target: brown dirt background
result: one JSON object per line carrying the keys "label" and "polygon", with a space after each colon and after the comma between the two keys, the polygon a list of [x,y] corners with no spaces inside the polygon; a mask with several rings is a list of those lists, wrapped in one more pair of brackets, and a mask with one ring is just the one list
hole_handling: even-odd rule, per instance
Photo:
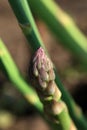
{"label": "brown dirt background", "polygon": [[[21,72],[26,78],[27,74],[27,71],[31,54],[31,49],[26,40],[19,26],[18,25],[17,21],[9,5],[7,0],[0,0],[0,36],[5,43],[12,56],[14,60]],[[52,60],[56,66],[58,71],[59,71],[60,77],[63,83],[70,92],[74,91],[75,87],[75,84],[79,83],[81,79],[82,78],[75,80],[73,76],[73,81],[71,79],[71,82],[67,80],[63,77],[61,75],[61,71],[65,70],[72,62],[72,58],[71,54],[60,45],[55,44],[58,42],[56,39],[48,29],[44,23],[40,21],[36,20],[37,25],[40,33],[45,44],[51,56]],[[56,0],[63,9],[70,15],[71,15],[74,20],[79,28],[82,30],[85,35],[87,35],[87,0]],[[16,120],[16,121],[12,127],[7,129],[9,130],[49,130],[48,126],[46,124],[40,116],[36,116],[37,115],[33,116],[23,117],[21,118]],[[6,83],[7,82],[5,77],[0,73],[1,76],[0,81],[4,83]],[[83,82],[86,82],[86,78],[85,76],[85,81]],[[2,129],[5,130],[7,130],[6,129]],[[72,82],[74,81],[74,83]]]}

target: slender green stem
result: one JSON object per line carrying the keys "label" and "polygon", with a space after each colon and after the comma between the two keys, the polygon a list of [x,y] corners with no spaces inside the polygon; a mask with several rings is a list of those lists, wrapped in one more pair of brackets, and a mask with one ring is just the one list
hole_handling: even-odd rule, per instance
{"label": "slender green stem", "polygon": [[[29,42],[29,43],[35,52],[37,50],[39,46],[43,46],[42,41],[41,42],[40,38],[38,38],[39,35],[36,27],[33,19],[32,16],[30,9],[27,4],[27,1],[21,0],[23,1],[19,0],[18,1],[16,0],[9,0],[9,2],[17,18],[19,23],[20,23],[22,29],[26,37]],[[69,109],[70,114],[73,119],[78,127],[79,129],[83,129],[86,130],[87,128],[87,124],[81,112],[79,117],[77,114],[77,113],[76,109],[75,111],[76,105],[73,100],[69,93],[67,92],[61,83],[61,82],[56,72],[56,82],[58,86],[61,91],[63,96],[62,96],[64,101],[65,101]],[[39,8],[38,5],[37,7]],[[80,128],[79,126],[80,123]],[[47,11],[46,13],[48,13]],[[37,1],[38,3],[38,0]]]}
{"label": "slender green stem", "polygon": [[68,14],[64,12],[59,6],[59,5],[54,2],[54,0],[36,0],[38,1],[32,0],[28,0],[30,6],[33,13],[41,19],[47,24],[50,29],[61,42],[62,45],[71,51],[74,56],[77,57],[78,60],[82,63],[86,70],[87,70],[87,39],[76,25],[71,17],[67,15]]}
{"label": "slender green stem", "polygon": [[8,77],[10,80],[15,86],[19,91],[20,89],[20,92],[26,97],[29,102],[41,111],[42,111],[42,104],[40,102],[38,97],[36,93],[31,87],[31,86],[27,84],[27,81],[26,83],[23,77],[22,77],[14,62],[11,57],[2,40],[0,38],[0,61],[1,61],[0,65],[4,66],[5,71],[8,76]]}

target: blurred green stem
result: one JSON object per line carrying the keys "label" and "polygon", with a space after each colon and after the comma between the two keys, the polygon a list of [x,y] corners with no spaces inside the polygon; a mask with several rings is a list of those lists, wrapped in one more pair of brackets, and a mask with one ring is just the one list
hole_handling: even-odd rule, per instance
{"label": "blurred green stem", "polygon": [[[20,90],[20,91],[28,101],[38,109],[41,111],[42,111],[42,104],[40,102],[38,97],[36,93],[31,87],[31,86],[26,83],[24,79],[21,75],[15,64],[12,59],[2,40],[0,38],[0,60],[1,64],[0,62],[1,67],[4,66],[4,70],[6,73],[11,82],[13,83],[18,90]],[[3,69],[2,67],[1,69]]]}
{"label": "blurred green stem", "polygon": [[58,4],[53,1],[55,0],[28,0],[30,6],[33,13],[41,19],[47,24],[50,29],[61,42],[61,44],[72,52],[72,53],[77,59],[78,60],[82,63],[86,70],[87,70],[87,39],[84,35],[76,25],[71,17],[60,8]]}
{"label": "blurred green stem", "polygon": [[[34,52],[41,46],[44,48],[44,46],[40,38],[37,37],[39,37],[39,33],[38,32],[34,21],[29,7],[27,3],[28,2],[24,0],[20,1],[22,0],[9,0],[9,2],[18,20],[19,24],[20,24],[25,36],[26,36],[26,37]],[[62,97],[63,99],[66,103],[69,109],[70,114],[76,125],[79,129],[80,130],[80,129],[82,130],[82,129],[86,130],[87,128],[87,123],[81,112],[78,114],[76,110],[76,105],[73,100],[69,93],[67,92],[61,83],[61,82],[55,70],[56,76],[56,82],[58,86],[61,91],[63,96]],[[40,7],[39,4],[38,0],[37,0],[36,5],[37,5],[36,8],[39,8]],[[48,9],[47,12],[44,13],[48,13]],[[43,13],[40,14],[43,15]],[[44,10],[45,12],[45,7]],[[50,1],[51,3],[51,0]],[[49,15],[48,16],[49,18]]]}

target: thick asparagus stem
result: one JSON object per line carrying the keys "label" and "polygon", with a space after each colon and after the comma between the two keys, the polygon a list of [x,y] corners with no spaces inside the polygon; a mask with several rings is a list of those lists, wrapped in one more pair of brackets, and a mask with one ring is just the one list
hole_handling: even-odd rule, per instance
{"label": "thick asparagus stem", "polygon": [[42,103],[43,103],[44,107],[44,111],[45,113],[51,121],[52,122],[59,124],[60,124],[62,130],[76,130],[76,128],[74,124],[72,126],[72,121],[69,115],[68,110],[65,104],[61,99],[61,93],[55,82],[55,76],[53,68],[53,65],[51,61],[47,56],[42,48],[40,47],[35,54],[34,57],[31,62],[29,74],[30,76],[30,82],[31,80],[36,89]]}

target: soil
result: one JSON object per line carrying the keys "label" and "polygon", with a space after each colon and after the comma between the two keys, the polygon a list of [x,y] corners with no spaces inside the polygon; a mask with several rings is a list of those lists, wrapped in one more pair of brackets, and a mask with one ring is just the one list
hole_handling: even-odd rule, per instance
{"label": "soil", "polygon": [[[69,52],[59,44],[55,44],[58,43],[60,43],[53,35],[42,21],[36,20],[37,26],[44,42],[50,55],[52,60],[56,67],[59,74],[61,80],[66,88],[74,97],[77,102],[82,106],[84,111],[86,112],[87,108],[87,105],[84,106],[83,100],[83,98],[86,103],[87,101],[87,96],[84,97],[84,90],[86,94],[87,92],[87,77],[86,73],[81,73],[77,72],[70,74],[69,73],[67,74],[65,70],[68,70],[75,60],[74,61],[70,52]],[[26,40],[17,22],[16,18],[13,13],[11,8],[7,0],[0,0],[0,36],[5,43],[13,58],[16,64],[24,77],[27,77],[27,72],[31,55],[31,49]],[[73,18],[77,25],[86,36],[87,34],[87,0],[56,0],[63,9]],[[2,129],[5,130],[48,130],[50,129],[42,118],[37,114],[36,113],[32,115],[28,111],[28,116],[16,117],[16,120],[13,125],[10,128]],[[5,76],[0,71],[0,87],[5,85],[7,81]],[[21,97],[18,91],[17,90],[12,90],[12,92],[15,91],[16,94],[13,94],[19,97]],[[80,99],[79,101],[77,100]]]}

